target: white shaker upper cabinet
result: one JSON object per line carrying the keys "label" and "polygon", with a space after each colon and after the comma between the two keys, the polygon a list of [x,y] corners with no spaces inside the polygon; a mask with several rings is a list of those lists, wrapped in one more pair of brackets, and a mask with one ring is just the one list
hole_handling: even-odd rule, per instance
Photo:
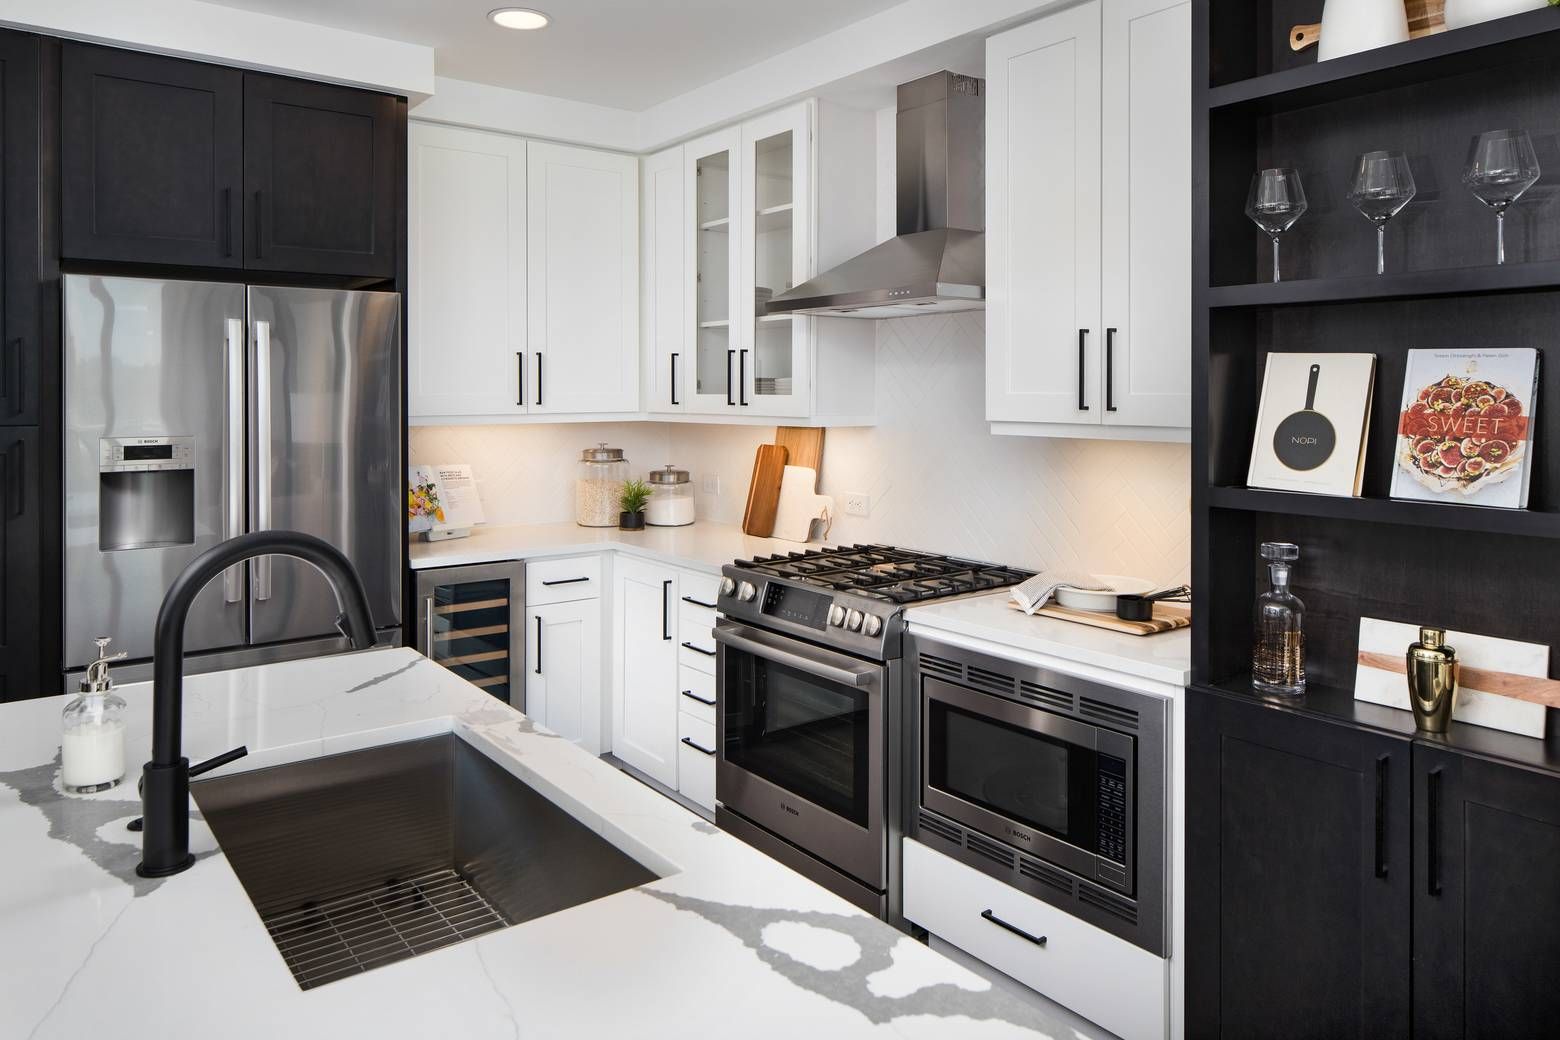
{"label": "white shaker upper cabinet", "polygon": [[643,158],[641,172],[641,270],[642,284],[641,321],[647,411],[675,413],[686,410],[686,398],[682,381],[692,357],[689,347],[695,341],[684,320],[686,293],[684,260],[686,243],[683,150],[680,146]]}
{"label": "white shaker upper cabinet", "polygon": [[527,411],[522,386],[527,348],[526,307],[526,141],[515,137],[413,122],[409,134],[409,409],[410,416],[520,416]]}
{"label": "white shaker upper cabinet", "polygon": [[1103,31],[1103,228],[1101,320],[1105,326],[1104,423],[1118,426],[1189,428],[1191,387],[1191,7],[1187,0],[1105,0]]}
{"label": "white shaker upper cabinet", "polygon": [[532,141],[528,146],[528,342],[533,371],[527,381],[528,407],[533,414],[615,413],[639,410],[639,331],[638,160],[631,156]]}
{"label": "white shaker upper cabinet", "polygon": [[686,401],[686,411],[708,414],[727,414],[738,409],[737,348],[742,339],[741,316],[743,312],[741,285],[742,132],[740,127],[730,127],[684,144],[685,300],[683,318],[690,355],[679,398]]}
{"label": "white shaker upper cabinet", "polygon": [[987,126],[988,420],[1097,424],[1100,281],[1100,2],[1094,0],[994,37],[987,42]]}

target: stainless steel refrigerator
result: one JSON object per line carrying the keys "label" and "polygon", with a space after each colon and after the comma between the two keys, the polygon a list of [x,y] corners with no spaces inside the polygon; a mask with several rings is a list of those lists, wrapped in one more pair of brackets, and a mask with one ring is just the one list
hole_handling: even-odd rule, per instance
{"label": "stainless steel refrigerator", "polygon": [[[209,546],[247,531],[290,528],[320,536],[346,553],[362,576],[382,639],[400,642],[404,488],[400,296],[392,293],[71,275],[64,277],[65,674],[80,670],[95,654],[92,637],[108,634],[133,662],[151,659],[156,612],[174,576]],[[187,669],[196,671],[318,654],[347,646],[334,627],[338,607],[325,579],[306,562],[268,556],[234,568],[201,592],[186,629]]]}

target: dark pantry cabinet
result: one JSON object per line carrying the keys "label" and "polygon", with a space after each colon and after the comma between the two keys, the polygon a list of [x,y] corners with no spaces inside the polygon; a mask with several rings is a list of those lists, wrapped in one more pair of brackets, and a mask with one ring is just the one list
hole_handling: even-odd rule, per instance
{"label": "dark pantry cabinet", "polygon": [[42,510],[40,440],[36,427],[0,427],[0,702],[36,696],[43,678],[40,632],[42,568],[39,549]]}
{"label": "dark pantry cabinet", "polygon": [[1301,718],[1249,698],[1247,703],[1215,694],[1193,694],[1188,703],[1187,770],[1187,920],[1186,1027],[1187,1037],[1393,1037],[1407,1035],[1410,1018],[1410,744],[1407,739]]}
{"label": "dark pantry cabinet", "polygon": [[39,263],[39,187],[40,55],[38,38],[23,34],[0,31],[0,425],[37,425],[40,413],[43,321]]}
{"label": "dark pantry cabinet", "polygon": [[65,44],[62,63],[62,195],[63,255],[68,259],[260,270],[291,273],[388,278],[395,276],[398,99],[370,92],[255,73],[197,62],[81,44]]}

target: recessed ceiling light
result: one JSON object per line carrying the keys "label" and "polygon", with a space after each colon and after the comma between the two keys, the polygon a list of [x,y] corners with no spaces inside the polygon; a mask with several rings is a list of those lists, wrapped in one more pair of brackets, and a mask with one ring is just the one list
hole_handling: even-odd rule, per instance
{"label": "recessed ceiling light", "polygon": [[518,30],[536,30],[546,27],[550,20],[546,14],[532,9],[520,8],[499,8],[489,12],[488,18],[501,27]]}

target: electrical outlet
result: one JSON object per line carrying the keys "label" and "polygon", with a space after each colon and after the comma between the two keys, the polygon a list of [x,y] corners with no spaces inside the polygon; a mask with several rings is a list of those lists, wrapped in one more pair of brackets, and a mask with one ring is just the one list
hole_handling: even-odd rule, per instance
{"label": "electrical outlet", "polygon": [[864,493],[848,493],[845,498],[845,513],[852,516],[869,517],[871,504],[870,496]]}
{"label": "electrical outlet", "polygon": [[718,476],[713,476],[707,475],[701,478],[701,491],[704,495],[711,496],[719,496],[720,492],[720,481]]}

